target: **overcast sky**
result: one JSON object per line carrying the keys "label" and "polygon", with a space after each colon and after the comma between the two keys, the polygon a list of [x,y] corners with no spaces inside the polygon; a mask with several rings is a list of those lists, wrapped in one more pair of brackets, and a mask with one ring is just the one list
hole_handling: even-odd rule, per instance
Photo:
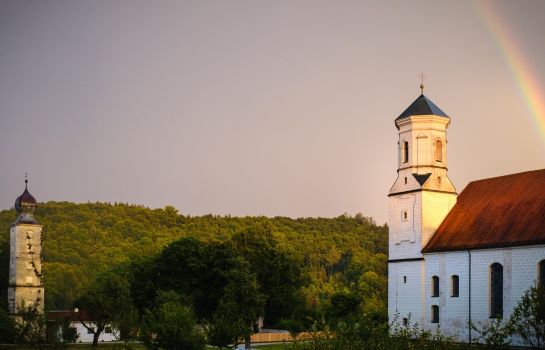
{"label": "overcast sky", "polygon": [[387,194],[396,177],[397,132],[393,121],[419,94],[419,72],[427,74],[425,94],[452,118],[448,134],[449,176],[460,193],[469,181],[545,167],[545,140],[526,101],[504,54],[477,9],[493,9],[500,17],[532,76],[545,89],[545,1],[499,1],[477,4],[467,1],[109,1],[0,1],[0,208],[8,209],[24,188],[24,173],[29,171],[31,193],[40,201],[125,202],[154,207],[174,206],[185,215],[216,214],[308,217],[362,213],[383,224],[387,218]]}

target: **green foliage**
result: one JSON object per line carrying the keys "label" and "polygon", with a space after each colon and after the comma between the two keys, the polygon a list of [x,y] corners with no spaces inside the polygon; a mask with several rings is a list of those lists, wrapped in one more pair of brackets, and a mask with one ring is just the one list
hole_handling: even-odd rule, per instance
{"label": "green foliage", "polygon": [[533,286],[526,291],[513,311],[510,319],[508,323],[512,334],[520,336],[520,337],[526,345],[536,348],[545,348],[545,286],[540,285]]}
{"label": "green foliage", "polygon": [[294,342],[293,349],[302,350],[334,350],[338,349],[349,350],[385,349],[390,350],[401,350],[412,349],[416,350],[449,349],[462,348],[454,344],[453,339],[442,335],[438,330],[434,331],[424,330],[417,324],[410,323],[406,326],[400,326],[396,321],[389,327],[387,322],[375,319],[356,313],[350,320],[341,320],[334,325],[322,324],[316,324],[310,338]]}
{"label": "green foliage", "polygon": [[0,307],[0,343],[11,343],[15,341],[17,333],[16,326],[13,318],[9,316],[6,310],[2,307]]}
{"label": "green foliage", "polygon": [[[40,204],[36,212],[36,219],[44,226],[43,239],[43,269],[46,294],[45,309],[69,309],[92,285],[99,276],[116,266],[132,264],[131,294],[138,309],[149,308],[157,296],[156,283],[161,284],[166,290],[175,289],[188,298],[190,305],[201,305],[193,310],[199,320],[204,315],[213,315],[223,294],[227,276],[219,272],[231,267],[215,265],[213,260],[224,261],[228,264],[237,264],[233,256],[242,255],[255,276],[259,292],[266,295],[264,308],[265,322],[272,326],[282,319],[298,319],[297,323],[308,325],[310,318],[318,320],[329,306],[332,296],[341,293],[355,294],[361,301],[358,308],[367,312],[384,312],[386,296],[387,242],[387,226],[378,226],[370,219],[359,214],[354,217],[343,215],[336,218],[233,217],[208,215],[197,217],[181,215],[172,207],[168,206],[163,209],[152,209],[126,204],[49,202]],[[14,210],[0,210],[0,296],[6,301],[7,277],[9,258],[9,228],[16,218]],[[154,264],[160,255],[166,261],[160,272],[172,276],[188,273],[194,273],[190,280],[205,288],[200,289],[175,277],[170,287],[167,276],[157,276]],[[194,239],[194,245],[184,242],[185,248],[175,246],[180,239]],[[180,260],[188,264],[189,268],[182,270]],[[175,251],[179,248],[187,251]]]}
{"label": "green foliage", "polygon": [[142,315],[140,335],[141,339],[148,348],[155,349],[188,350],[201,350],[205,348],[206,341],[204,336],[201,331],[197,328],[196,322],[190,308],[182,304],[180,296],[173,292],[161,292],[158,296],[156,302],[157,307],[152,310],[146,309]]}
{"label": "green foliage", "polygon": [[116,329],[126,331],[127,337],[130,332],[126,329],[131,327],[130,321],[137,321],[135,316],[136,311],[131,300],[130,287],[130,280],[119,271],[110,271],[99,276],[96,280],[76,303],[77,307],[86,311],[94,322],[97,327],[93,327],[82,321],[81,322],[87,329],[93,333],[93,344],[96,346],[99,337],[101,333],[107,325],[111,326]]}
{"label": "green foliage", "polygon": [[472,339],[473,342],[482,344],[486,347],[492,349],[504,349],[509,348],[509,344],[511,340],[511,330],[508,323],[505,322],[501,319],[495,319],[491,321],[486,323],[482,323],[477,326],[473,324],[471,324],[472,329],[476,331],[477,336]]}
{"label": "green foliage", "polygon": [[34,307],[24,307],[24,305],[19,305],[18,312],[15,318],[15,322],[16,336],[15,343],[31,345],[32,347],[40,349],[44,347],[47,343],[46,335],[46,318],[44,314],[40,312]]}
{"label": "green foliage", "polygon": [[[65,319],[60,322],[59,326],[62,342],[67,343],[76,343],[79,337],[76,328],[71,326],[71,322],[69,320]],[[56,326],[53,330],[57,330]]]}

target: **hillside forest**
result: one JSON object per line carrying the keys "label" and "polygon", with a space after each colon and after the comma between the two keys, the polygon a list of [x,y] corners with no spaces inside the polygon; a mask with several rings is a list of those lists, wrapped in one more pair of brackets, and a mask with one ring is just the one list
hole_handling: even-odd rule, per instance
{"label": "hillside forest", "polygon": [[[161,316],[157,312],[174,301],[198,322],[212,325],[209,337],[216,337],[218,345],[226,335],[221,325],[241,323],[240,328],[262,316],[267,327],[308,328],[308,324],[318,320],[343,318],[356,313],[384,320],[386,316],[387,260],[387,225],[376,225],[374,221],[360,214],[354,216],[344,215],[335,218],[239,217],[207,215],[203,216],[184,215],[171,206],[160,209],[117,203],[90,203],[49,202],[39,204],[34,216],[43,226],[43,279],[45,286],[45,310],[66,310],[78,306],[91,308],[101,293],[108,295],[119,305],[127,304],[140,324]],[[0,211],[0,306],[5,310],[9,257],[9,228],[16,218],[16,212],[12,209]],[[247,320],[241,320],[239,315],[247,315]]]}

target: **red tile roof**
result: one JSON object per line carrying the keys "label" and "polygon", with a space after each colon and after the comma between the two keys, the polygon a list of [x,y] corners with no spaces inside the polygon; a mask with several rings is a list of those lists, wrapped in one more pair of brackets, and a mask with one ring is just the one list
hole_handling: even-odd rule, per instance
{"label": "red tile roof", "polygon": [[458,197],[457,202],[424,249],[424,253],[459,250],[491,248],[539,244],[545,244],[545,169],[543,169],[471,182]]}

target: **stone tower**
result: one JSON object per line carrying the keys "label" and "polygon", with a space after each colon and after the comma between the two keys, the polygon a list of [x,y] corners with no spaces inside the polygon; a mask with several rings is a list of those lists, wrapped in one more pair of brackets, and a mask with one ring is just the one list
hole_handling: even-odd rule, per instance
{"label": "stone tower", "polygon": [[450,123],[450,118],[430,100],[422,94],[394,121],[398,131],[398,161],[397,178],[389,192],[389,279],[389,291],[388,308],[390,320],[398,313],[400,322],[404,321],[410,312],[412,318],[411,322],[418,322],[422,325],[425,302],[425,268],[422,251],[436,230],[455,203],[457,196],[456,191],[447,174],[447,145],[446,130]]}
{"label": "stone tower", "polygon": [[43,313],[44,299],[44,288],[42,280],[41,241],[42,226],[38,224],[33,215],[34,211],[37,206],[37,201],[29,192],[27,186],[28,182],[25,178],[25,191],[15,200],[15,208],[18,214],[16,221],[12,225],[10,231],[10,256],[9,275],[8,298],[8,306],[10,314],[16,314],[23,307],[32,307]]}

